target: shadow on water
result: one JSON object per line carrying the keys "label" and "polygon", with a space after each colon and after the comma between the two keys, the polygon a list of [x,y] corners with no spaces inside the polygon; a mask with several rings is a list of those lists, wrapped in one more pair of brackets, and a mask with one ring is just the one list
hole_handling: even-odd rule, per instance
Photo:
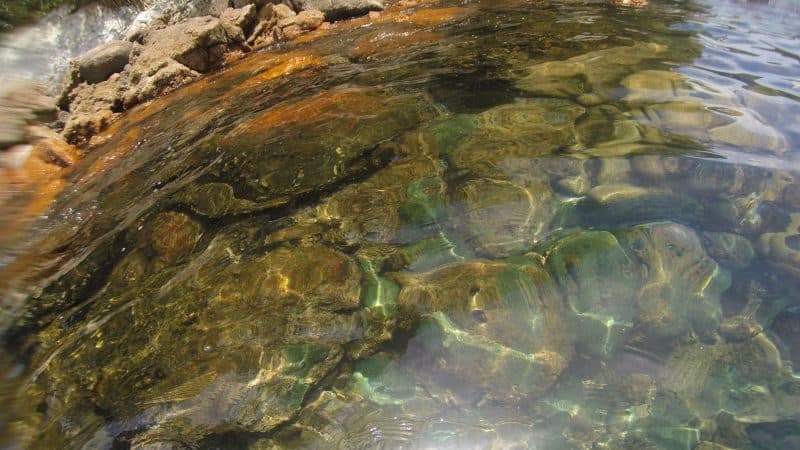
{"label": "shadow on water", "polygon": [[599,2],[474,1],[434,2],[343,25],[334,32],[255,54],[212,76],[129,112],[75,168],[69,189],[26,241],[8,252],[1,276],[3,337],[0,430],[5,446],[37,448],[658,448],[775,448],[796,445],[800,397],[797,284],[800,273],[800,198],[795,161],[798,113],[796,11],[735,3],[654,2],[639,9]]}

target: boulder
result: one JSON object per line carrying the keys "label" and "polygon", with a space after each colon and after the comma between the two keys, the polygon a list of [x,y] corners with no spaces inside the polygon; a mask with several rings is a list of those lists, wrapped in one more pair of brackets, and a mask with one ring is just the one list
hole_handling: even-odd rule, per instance
{"label": "boulder", "polygon": [[313,10],[318,10],[324,12],[326,20],[337,20],[362,15],[372,11],[380,11],[384,9],[384,4],[382,0],[289,0],[289,2],[296,11]]}
{"label": "boulder", "polygon": [[107,126],[116,116],[121,107],[125,84],[119,74],[114,74],[108,80],[94,84],[82,83],[70,93],[71,103],[70,116],[64,127],[63,136],[70,143],[81,143]]}
{"label": "boulder", "polygon": [[237,27],[242,30],[245,36],[249,36],[257,22],[258,11],[255,5],[249,4],[241,8],[236,9],[230,8],[226,9],[220,16],[220,20],[227,30],[233,27]]}
{"label": "boulder", "polygon": [[79,62],[79,70],[81,78],[89,83],[98,83],[105,80],[111,75],[115,73],[121,72],[128,63],[133,46],[132,42],[122,41],[111,41],[94,48],[80,57]]}
{"label": "boulder", "polygon": [[144,47],[134,60],[132,74],[151,71],[154,66],[162,66],[165,59],[172,59],[198,72],[206,72],[221,62],[221,53],[218,48],[235,42],[239,36],[231,34],[231,30],[226,28],[218,18],[204,16],[190,19],[182,23],[152,32],[145,38]]}

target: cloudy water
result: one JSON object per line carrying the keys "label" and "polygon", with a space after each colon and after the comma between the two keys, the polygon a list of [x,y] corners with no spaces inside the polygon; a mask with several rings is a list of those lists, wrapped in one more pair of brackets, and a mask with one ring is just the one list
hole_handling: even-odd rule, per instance
{"label": "cloudy water", "polygon": [[605,1],[445,0],[391,8],[377,17],[357,19],[253,55],[184,88],[127,112],[72,170],[69,188],[17,246],[3,250],[0,371],[0,445],[4,448],[121,448],[726,449],[800,448],[800,166],[800,14],[795,2],[653,1],[640,7],[618,6]]}

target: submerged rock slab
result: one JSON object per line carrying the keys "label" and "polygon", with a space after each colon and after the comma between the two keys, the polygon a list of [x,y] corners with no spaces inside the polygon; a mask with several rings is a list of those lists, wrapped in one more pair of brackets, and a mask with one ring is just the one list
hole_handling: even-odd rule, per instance
{"label": "submerged rock slab", "polygon": [[555,242],[546,254],[547,267],[561,288],[567,307],[566,321],[570,335],[579,349],[595,356],[607,357],[613,354],[623,343],[633,325],[638,279],[634,263],[612,233],[600,231],[589,231],[565,237]]}
{"label": "submerged rock slab", "polygon": [[444,385],[457,386],[462,383],[467,392],[486,392],[489,397],[498,399],[541,394],[552,384],[571,359],[572,349],[561,316],[562,309],[558,292],[546,271],[533,262],[519,266],[500,262],[475,261],[451,264],[424,274],[396,276],[402,287],[398,301],[399,305],[422,314],[424,318],[417,336],[411,344],[421,352],[425,360],[435,361],[435,365],[421,370],[431,370]]}
{"label": "submerged rock slab", "polygon": [[408,95],[390,98],[376,91],[365,89],[343,89],[280,105],[255,116],[235,128],[219,142],[222,158],[216,169],[178,193],[176,199],[191,206],[196,212],[214,217],[244,213],[276,207],[298,197],[322,190],[352,176],[380,167],[384,163],[376,152],[381,143],[399,135],[435,113],[427,98],[421,95]]}
{"label": "submerged rock slab", "polygon": [[731,280],[728,272],[707,255],[697,234],[687,227],[673,223],[666,222],[642,225],[617,233],[620,241],[635,259],[643,284],[637,295],[636,306],[637,334],[646,339],[676,338],[692,330],[701,335],[707,336],[718,328],[722,313],[719,300],[720,294],[729,287]]}
{"label": "submerged rock slab", "polygon": [[594,93],[606,97],[613,96],[611,92],[614,83],[635,70],[638,65],[649,59],[657,59],[668,49],[664,46],[656,43],[638,43],[631,46],[615,47],[594,51],[562,61],[551,61],[534,65],[527,74],[515,83],[517,88],[538,95],[552,97],[574,97],[588,93]]}
{"label": "submerged rock slab", "polygon": [[[52,406],[47,414],[70,421],[85,413],[80,405],[92,405],[106,411],[111,419],[107,427],[96,431],[95,438],[124,439],[134,442],[197,442],[209,434],[230,431],[267,432],[296,413],[303,404],[306,393],[342,359],[346,345],[357,339],[358,321],[354,313],[360,306],[361,272],[354,260],[326,247],[278,248],[261,257],[233,253],[240,231],[218,237],[200,257],[172,279],[164,280],[163,271],[154,273],[146,283],[121,295],[116,310],[78,341],[65,340],[72,358],[46,361],[35,384],[48,392],[69,393],[76,401]],[[156,223],[168,222],[173,230],[192,228],[180,215],[169,214],[156,217]],[[165,234],[153,241],[160,251],[184,251],[164,242]]]}

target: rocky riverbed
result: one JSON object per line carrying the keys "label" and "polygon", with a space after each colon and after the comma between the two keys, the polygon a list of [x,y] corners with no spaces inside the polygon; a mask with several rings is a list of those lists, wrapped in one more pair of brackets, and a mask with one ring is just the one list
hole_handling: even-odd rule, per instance
{"label": "rocky riverbed", "polygon": [[[0,370],[7,408],[0,413],[3,445],[33,448],[667,448],[671,449],[790,448],[795,444],[800,401],[798,309],[800,200],[796,156],[800,136],[791,120],[800,110],[791,82],[800,68],[790,56],[797,44],[768,35],[778,50],[763,48],[760,22],[741,32],[724,24],[741,23],[741,13],[726,15],[708,5],[667,2],[632,8],[606,3],[432,0],[392,4],[382,11],[339,22],[338,10],[293,11],[270,4],[224,9],[219,17],[199,17],[172,25],[153,24],[137,40],[96,50],[115,70],[80,71],[71,106],[112,85],[121,111],[86,142],[52,208],[3,259]],[[164,84],[159,96],[124,104],[143,91],[148,65],[166,47],[163,65],[194,76],[183,86]],[[775,28],[788,27],[782,10],[759,9]],[[730,60],[760,76],[748,81],[723,68]],[[206,44],[186,50],[187,34]],[[731,40],[749,51],[721,50]]]}

